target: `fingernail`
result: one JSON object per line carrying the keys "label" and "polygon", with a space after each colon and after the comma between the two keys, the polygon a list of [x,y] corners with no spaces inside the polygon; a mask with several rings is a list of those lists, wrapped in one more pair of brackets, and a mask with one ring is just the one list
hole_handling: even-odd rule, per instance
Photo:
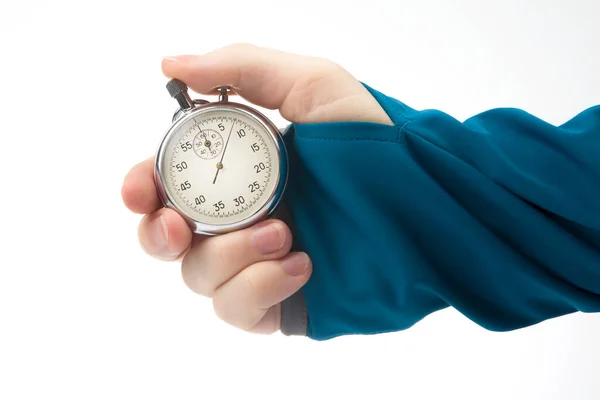
{"label": "fingernail", "polygon": [[257,231],[252,234],[251,240],[253,245],[260,253],[265,255],[273,253],[279,250],[284,246],[286,237],[283,228],[278,224],[268,224],[268,225],[260,227]]}
{"label": "fingernail", "polygon": [[289,256],[281,261],[281,267],[287,275],[292,276],[297,276],[302,274],[305,272],[309,262],[309,258],[306,253],[300,252]]}
{"label": "fingernail", "polygon": [[198,55],[188,54],[181,54],[183,55],[161,57],[163,58],[161,59],[171,62],[183,63],[193,61],[197,61],[200,59]]}
{"label": "fingernail", "polygon": [[169,56],[171,57],[162,57],[162,61],[163,60],[171,62],[177,62],[180,60],[176,57]]}
{"label": "fingernail", "polygon": [[152,222],[151,234],[151,238],[152,242],[155,247],[155,250],[159,251],[167,248],[168,238],[168,230],[166,222],[163,216],[160,216]]}

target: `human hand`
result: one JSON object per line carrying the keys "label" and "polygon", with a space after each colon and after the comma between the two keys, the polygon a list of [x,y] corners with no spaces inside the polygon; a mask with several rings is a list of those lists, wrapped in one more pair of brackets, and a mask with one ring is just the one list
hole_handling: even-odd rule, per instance
{"label": "human hand", "polygon": [[[246,229],[217,236],[207,237],[193,234],[184,219],[171,209],[163,208],[157,195],[153,177],[154,157],[133,166],[125,178],[122,190],[123,201],[132,212],[144,215],[139,225],[138,233],[141,246],[150,255],[160,260],[180,261],[184,283],[194,292],[212,299],[215,312],[219,318],[236,327],[253,333],[273,333],[280,329],[280,303],[300,289],[309,279],[312,269],[310,258],[306,254],[291,252],[292,232],[283,220],[271,219]],[[284,119],[296,123],[347,121],[359,121],[392,124],[388,116],[362,84],[340,66],[328,60],[292,54],[245,44],[237,44],[222,48],[202,56],[188,55],[164,58],[161,69],[166,76],[179,79],[194,91],[201,94],[216,94],[219,86],[229,86],[233,88],[231,95],[238,95],[252,103],[268,109],[278,109]]]}

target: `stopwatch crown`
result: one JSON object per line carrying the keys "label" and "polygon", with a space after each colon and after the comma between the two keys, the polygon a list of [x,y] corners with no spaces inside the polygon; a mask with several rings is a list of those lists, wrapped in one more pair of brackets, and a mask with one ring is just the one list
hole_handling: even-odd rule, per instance
{"label": "stopwatch crown", "polygon": [[183,93],[186,93],[188,89],[186,85],[181,81],[177,79],[172,79],[167,83],[166,87],[171,97],[175,98],[177,96]]}
{"label": "stopwatch crown", "polygon": [[187,86],[183,82],[179,80],[174,78],[169,81],[166,86],[167,89],[172,98],[176,99],[181,109],[185,110],[193,107],[194,103],[189,96]]}

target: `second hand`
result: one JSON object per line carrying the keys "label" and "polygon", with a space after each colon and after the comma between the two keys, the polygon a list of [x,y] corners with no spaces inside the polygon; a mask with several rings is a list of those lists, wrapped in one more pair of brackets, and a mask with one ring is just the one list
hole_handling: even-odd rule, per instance
{"label": "second hand", "polygon": [[235,120],[232,124],[225,146],[224,146],[222,154],[221,159],[217,164],[217,169],[213,182],[213,184],[215,184],[219,171],[223,168],[223,164],[222,163],[231,135],[233,128],[235,124]]}

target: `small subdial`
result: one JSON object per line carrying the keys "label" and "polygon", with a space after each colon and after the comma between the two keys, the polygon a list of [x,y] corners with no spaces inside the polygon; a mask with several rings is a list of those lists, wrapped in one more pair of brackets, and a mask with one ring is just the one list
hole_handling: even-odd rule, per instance
{"label": "small subdial", "polygon": [[216,131],[211,129],[204,129],[197,134],[194,139],[193,143],[193,147],[195,152],[200,158],[205,159],[211,159],[219,155],[223,148],[223,139],[221,135]]}

